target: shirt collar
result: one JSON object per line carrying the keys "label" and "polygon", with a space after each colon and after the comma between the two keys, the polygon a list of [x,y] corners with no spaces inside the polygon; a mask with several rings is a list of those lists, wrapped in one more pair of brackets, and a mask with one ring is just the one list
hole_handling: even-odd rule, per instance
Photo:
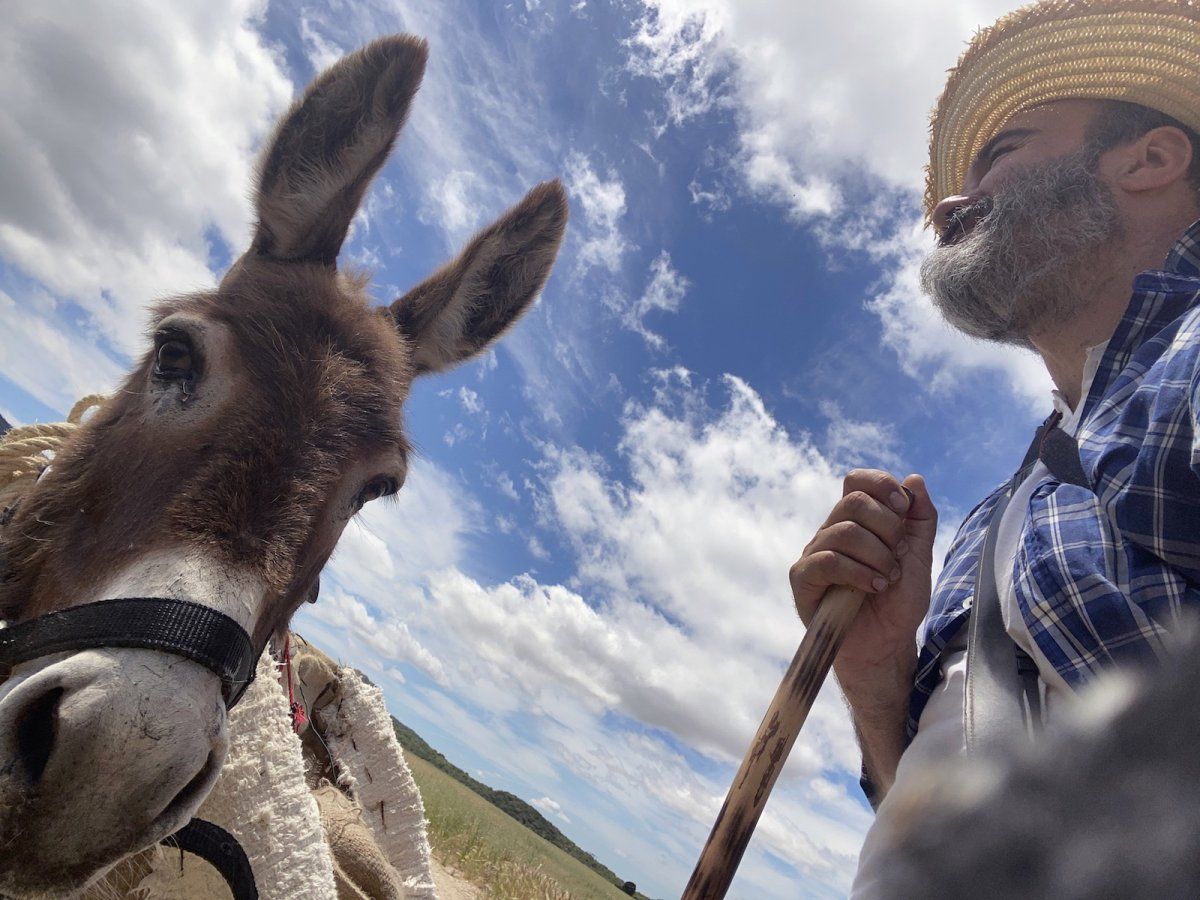
{"label": "shirt collar", "polygon": [[[1109,341],[1087,348],[1082,381],[1082,396],[1087,397],[1090,393],[1092,385],[1103,361]],[[1055,387],[1051,392],[1053,407],[1062,417],[1061,428],[1071,434],[1081,414],[1081,403],[1072,408],[1065,394]]]}
{"label": "shirt collar", "polygon": [[1194,306],[1200,305],[1200,219],[1188,228],[1174,245],[1166,258],[1163,269],[1144,271],[1135,278],[1130,303],[1107,345],[1085,400],[1083,415],[1088,415],[1132,357],[1143,344]]}
{"label": "shirt collar", "polygon": [[1184,233],[1174,246],[1168,255],[1164,267],[1166,271],[1186,277],[1200,277],[1200,220],[1196,221]]}

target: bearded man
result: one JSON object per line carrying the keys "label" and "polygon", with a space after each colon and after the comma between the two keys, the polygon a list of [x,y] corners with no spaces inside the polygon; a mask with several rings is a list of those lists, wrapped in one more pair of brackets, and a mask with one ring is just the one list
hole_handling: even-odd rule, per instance
{"label": "bearded man", "polygon": [[930,570],[938,516],[922,477],[859,470],[845,476],[844,495],[790,572],[796,606],[807,623],[828,587],[845,583],[868,593],[834,666],[853,718],[863,757],[864,787],[878,815],[865,843],[852,896],[875,898],[888,890],[879,855],[902,816],[887,802],[895,786],[923,777],[953,755],[999,746],[1052,724],[1074,692],[1104,668],[1153,661],[1187,610],[1200,610],[1200,103],[1200,6],[1186,0],[1051,0],[1023,8],[977,35],[953,71],[933,116],[926,210],[940,241],[922,267],[922,285],[949,323],[972,336],[1034,349],[1055,383],[1054,408],[1015,475],[981,501],[962,523],[933,590]]}

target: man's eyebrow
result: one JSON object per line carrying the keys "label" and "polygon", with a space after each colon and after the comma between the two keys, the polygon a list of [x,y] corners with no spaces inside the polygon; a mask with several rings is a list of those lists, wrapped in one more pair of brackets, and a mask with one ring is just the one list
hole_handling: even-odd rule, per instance
{"label": "man's eyebrow", "polygon": [[975,156],[975,164],[985,160],[996,147],[1005,140],[1010,139],[1027,137],[1037,133],[1039,129],[1029,128],[1013,128],[1003,130],[985,144]]}

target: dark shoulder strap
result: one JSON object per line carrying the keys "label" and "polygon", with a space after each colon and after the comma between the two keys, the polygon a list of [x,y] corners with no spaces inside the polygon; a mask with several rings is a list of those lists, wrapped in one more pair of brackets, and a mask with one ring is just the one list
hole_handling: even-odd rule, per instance
{"label": "dark shoulder strap", "polygon": [[1023,729],[1024,717],[1016,665],[1015,644],[1005,631],[994,574],[994,552],[1000,523],[1010,498],[1007,491],[1000,498],[993,510],[976,574],[975,589],[968,625],[967,666],[963,714],[967,747],[970,752],[992,745],[999,739]]}
{"label": "dark shoulder strap", "polygon": [[1040,686],[1035,662],[1011,640],[1005,629],[995,577],[995,549],[1000,525],[1013,492],[1028,476],[1039,458],[1054,476],[1065,483],[1089,486],[1075,440],[1060,428],[1061,414],[1055,411],[1038,429],[1021,465],[992,511],[977,570],[968,634],[966,686],[964,701],[964,727],[968,750],[974,752],[1040,725]]}
{"label": "dark shoulder strap", "polygon": [[1055,478],[1064,483],[1090,488],[1090,483],[1082,464],[1076,439],[1060,427],[1062,414],[1055,410],[1038,429],[1020,467],[1009,482],[1009,495],[1028,476],[1036,462],[1041,461]]}

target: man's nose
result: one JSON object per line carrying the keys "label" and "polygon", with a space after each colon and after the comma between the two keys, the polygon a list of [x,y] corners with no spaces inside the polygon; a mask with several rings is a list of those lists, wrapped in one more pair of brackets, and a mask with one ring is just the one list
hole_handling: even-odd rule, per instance
{"label": "man's nose", "polygon": [[951,215],[957,210],[969,206],[980,198],[961,194],[948,197],[942,200],[935,206],[932,216],[932,223],[939,235],[944,234],[950,220]]}

